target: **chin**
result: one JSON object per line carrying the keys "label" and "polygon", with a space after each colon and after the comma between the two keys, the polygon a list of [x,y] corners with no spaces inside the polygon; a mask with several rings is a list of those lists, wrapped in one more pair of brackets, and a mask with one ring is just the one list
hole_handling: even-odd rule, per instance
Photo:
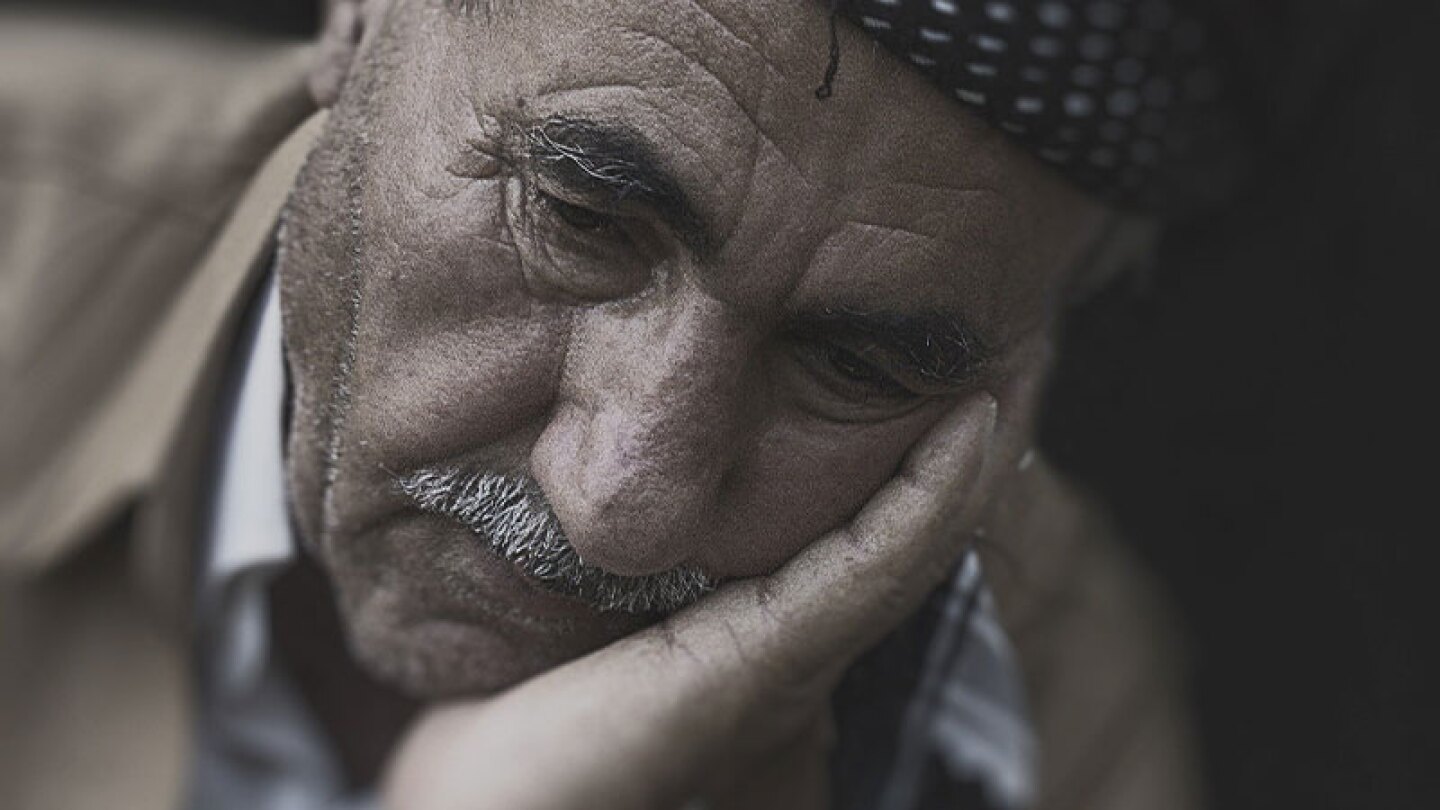
{"label": "chin", "polygon": [[465,697],[481,697],[491,695],[583,655],[588,649],[562,649],[552,645],[536,645],[505,637],[488,629],[444,620],[431,620],[381,633],[368,633],[363,630],[353,636],[350,646],[355,659],[372,676],[409,697],[426,701]]}
{"label": "chin", "polygon": [[521,577],[511,566],[469,535],[430,515],[404,515],[374,532],[345,536],[322,545],[321,558],[335,588],[344,632],[352,657],[372,676],[411,698],[429,700],[490,695],[582,656],[650,623],[654,618],[598,611],[576,600],[545,591]]}

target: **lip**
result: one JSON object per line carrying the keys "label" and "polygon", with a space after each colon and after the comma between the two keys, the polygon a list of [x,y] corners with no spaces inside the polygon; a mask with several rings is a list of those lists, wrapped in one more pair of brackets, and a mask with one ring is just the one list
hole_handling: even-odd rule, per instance
{"label": "lip", "polygon": [[445,546],[447,563],[444,576],[463,579],[465,595],[454,600],[453,618],[473,623],[501,623],[538,629],[553,634],[593,636],[629,632],[644,624],[644,618],[627,614],[602,613],[578,598],[555,592],[524,573],[512,563],[495,552],[483,538],[447,518],[412,509],[392,526],[402,544],[421,538]]}
{"label": "lip", "polygon": [[585,617],[599,618],[603,615],[582,600],[556,592],[524,572],[493,550],[485,539],[453,519],[419,509],[393,485],[387,484],[367,491],[359,506],[347,515],[342,525],[328,527],[329,533],[344,536],[381,536],[397,534],[404,545],[412,546],[418,541],[427,545],[438,540],[472,560],[466,571],[448,572],[465,576],[476,569],[484,573],[483,577],[468,576],[486,591],[502,590],[496,595],[520,600],[530,609],[542,616],[573,621]]}
{"label": "lip", "polygon": [[482,561],[481,566],[501,585],[515,592],[517,599],[521,597],[544,615],[571,619],[587,616],[597,617],[602,615],[579,598],[556,592],[525,572],[493,550],[485,539],[467,530],[461,529],[462,536],[459,541],[475,547]]}

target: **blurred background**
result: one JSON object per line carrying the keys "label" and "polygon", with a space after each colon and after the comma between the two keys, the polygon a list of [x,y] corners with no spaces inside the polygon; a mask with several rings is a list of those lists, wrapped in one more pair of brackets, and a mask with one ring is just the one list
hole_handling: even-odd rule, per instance
{"label": "blurred background", "polygon": [[[1264,59],[1256,64],[1252,111],[1264,145],[1255,183],[1241,200],[1210,218],[1170,229],[1155,267],[1111,286],[1072,315],[1045,422],[1044,439],[1050,455],[1108,502],[1135,549],[1167,587],[1186,634],[1212,804],[1224,810],[1373,808],[1427,810],[1440,807],[1434,739],[1424,695],[1438,674],[1429,654],[1436,624],[1420,595],[1438,590],[1422,549],[1439,539],[1429,501],[1434,474],[1421,396],[1437,368],[1420,327],[1431,320],[1427,280],[1440,271],[1440,186],[1440,4],[1399,0],[1253,0]],[[308,0],[94,0],[88,5],[185,17],[271,36],[307,37],[317,25],[318,9]]]}

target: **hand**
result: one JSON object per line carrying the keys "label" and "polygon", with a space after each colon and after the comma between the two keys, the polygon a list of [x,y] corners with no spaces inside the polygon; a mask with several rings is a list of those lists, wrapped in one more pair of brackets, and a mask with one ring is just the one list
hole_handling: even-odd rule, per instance
{"label": "hand", "polygon": [[385,791],[387,806],[409,810],[448,810],[570,808],[679,808],[689,797],[722,789],[736,770],[814,730],[836,680],[853,660],[914,610],[959,554],[982,505],[975,496],[993,443],[997,406],[983,393],[961,404],[913,448],[899,471],[847,526],[819,538],[773,574],[734,582],[664,621],[587,656],[536,677],[495,698],[432,709],[406,737],[392,763]]}

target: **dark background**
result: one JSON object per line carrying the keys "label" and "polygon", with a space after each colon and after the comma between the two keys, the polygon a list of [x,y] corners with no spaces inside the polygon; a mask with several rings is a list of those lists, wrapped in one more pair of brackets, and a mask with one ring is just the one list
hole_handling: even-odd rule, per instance
{"label": "dark background", "polygon": [[[1435,474],[1420,396],[1437,370],[1421,327],[1432,321],[1428,280],[1440,267],[1440,91],[1440,4],[1391,0],[1245,0],[1256,57],[1248,66],[1252,121],[1261,144],[1258,177],[1239,201],[1209,218],[1171,227],[1156,266],[1113,285],[1072,314],[1045,421],[1044,442],[1052,456],[1107,501],[1139,554],[1166,584],[1187,634],[1212,803],[1221,810],[1342,809],[1429,810],[1440,807],[1434,737],[1422,693],[1438,674],[1427,656],[1435,625],[1420,596],[1436,587],[1421,550],[1440,539],[1430,507]],[[306,0],[111,0],[112,7],[152,7],[253,29],[304,36],[315,29],[317,13]]]}
{"label": "dark background", "polygon": [[1440,180],[1440,3],[1302,1],[1253,3],[1262,48],[1252,116],[1263,138],[1257,178],[1245,197],[1210,219],[1171,229],[1154,272],[1115,286],[1072,317],[1045,437],[1051,453],[1107,499],[1133,543],[1166,583],[1190,633],[1195,689],[1212,794],[1221,810],[1276,808],[1433,810],[1440,807],[1433,727],[1422,695],[1438,674],[1430,656],[1436,624],[1419,595],[1436,587],[1421,551],[1440,537],[1426,503],[1434,479],[1419,396],[1436,370],[1430,341],[1420,333],[1437,268]]}

